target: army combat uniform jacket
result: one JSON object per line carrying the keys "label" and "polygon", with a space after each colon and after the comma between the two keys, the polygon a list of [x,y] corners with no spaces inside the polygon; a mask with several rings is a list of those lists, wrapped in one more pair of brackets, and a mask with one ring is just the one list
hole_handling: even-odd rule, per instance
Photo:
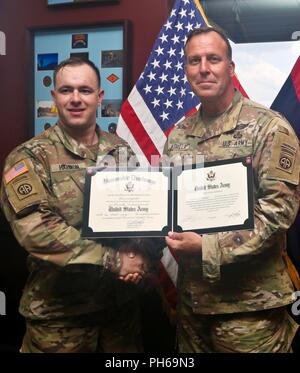
{"label": "army combat uniform jacket", "polygon": [[243,97],[236,91],[232,104],[225,113],[205,121],[202,119],[200,110],[185,120],[172,130],[165,146],[164,153],[175,158],[189,156],[204,155],[204,160],[209,161],[246,156],[253,156],[254,188],[254,201],[255,230],[234,231],[203,235],[202,246],[202,258],[194,257],[179,263],[178,287],[181,300],[190,305],[195,313],[204,314],[218,314],[254,311],[279,307],[292,302],[293,286],[282,258],[282,252],[286,247],[286,231],[293,222],[299,206],[299,146],[297,138],[289,124],[278,114]]}
{"label": "army combat uniform jacket", "polygon": [[82,218],[84,184],[86,167],[96,166],[97,156],[99,161],[109,154],[117,161],[133,154],[123,140],[97,128],[99,139],[99,145],[89,147],[79,144],[57,125],[16,148],[7,158],[4,171],[1,194],[2,208],[18,241],[29,253],[28,259],[30,274],[20,304],[20,312],[28,319],[44,320],[89,314],[129,300],[136,294],[133,286],[117,281],[110,272],[105,270],[106,264],[113,261],[115,250],[98,241],[82,239],[80,233]]}

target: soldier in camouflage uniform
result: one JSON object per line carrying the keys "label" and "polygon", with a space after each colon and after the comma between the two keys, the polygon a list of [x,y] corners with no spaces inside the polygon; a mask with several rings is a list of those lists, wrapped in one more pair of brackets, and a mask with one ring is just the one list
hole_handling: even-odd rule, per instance
{"label": "soldier in camouflage uniform", "polygon": [[108,155],[119,164],[120,160],[125,162],[132,153],[126,143],[116,136],[103,131],[96,125],[96,111],[103,98],[103,91],[100,87],[100,76],[98,70],[93,63],[75,58],[62,62],[54,72],[55,87],[52,94],[58,110],[59,118],[58,124],[16,148],[7,158],[4,170],[1,193],[2,208],[19,243],[29,252],[28,261],[30,274],[20,304],[20,312],[26,319],[26,331],[21,350],[23,352],[136,352],[141,350],[140,339],[139,311],[136,286],[146,269],[146,256],[132,249],[127,241],[124,251],[121,246],[116,250],[117,240],[113,240],[109,243],[82,239],[80,235],[82,220],[83,196],[86,167],[100,165],[109,160]]}
{"label": "soldier in camouflage uniform", "polygon": [[194,30],[188,38],[185,48],[187,78],[195,94],[199,96],[202,103],[200,110],[174,128],[169,135],[164,152],[176,162],[187,156],[204,155],[205,162],[251,155],[253,159],[255,230],[233,231],[201,236],[193,232],[170,232],[166,240],[169,247],[175,251],[179,258],[178,291],[179,295],[178,316],[178,339],[180,352],[287,352],[291,350],[291,343],[298,326],[289,316],[285,306],[292,303],[293,286],[281,255],[286,247],[286,231],[294,220],[299,204],[299,146],[297,138],[289,123],[277,113],[245,98],[233,87],[234,64],[231,59],[231,48],[225,36],[215,29]]}

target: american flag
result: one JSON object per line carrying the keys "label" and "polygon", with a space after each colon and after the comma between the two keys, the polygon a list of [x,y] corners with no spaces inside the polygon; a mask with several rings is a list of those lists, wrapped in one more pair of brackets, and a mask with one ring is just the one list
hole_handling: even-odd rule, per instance
{"label": "american flag", "polygon": [[5,180],[6,184],[7,184],[16,177],[28,171],[28,169],[26,163],[23,161],[22,161],[17,164],[4,175]]}
{"label": "american flag", "polygon": [[166,138],[173,126],[185,116],[194,111],[196,106],[199,105],[199,100],[191,90],[184,73],[184,55],[183,48],[190,31],[207,24],[202,8],[197,0],[176,0],[175,4],[168,19],[161,29],[144,70],[122,107],[121,113],[118,124],[117,133],[130,144],[142,162],[151,162],[151,155],[154,162],[158,159],[162,152]]}
{"label": "american flag", "polygon": [[[146,166],[150,164],[156,165],[162,153],[166,139],[173,126],[196,110],[200,103],[199,99],[192,91],[184,73],[184,53],[183,49],[188,35],[193,29],[208,26],[208,21],[198,0],[177,0],[166,22],[163,26],[156,40],[144,70],[122,107],[117,129],[118,135],[127,141],[139,158],[140,163]],[[161,264],[161,277],[165,295],[170,304],[174,306],[176,290],[175,290],[178,266],[173,254],[165,247]],[[236,86],[240,89],[239,80],[235,79]]]}

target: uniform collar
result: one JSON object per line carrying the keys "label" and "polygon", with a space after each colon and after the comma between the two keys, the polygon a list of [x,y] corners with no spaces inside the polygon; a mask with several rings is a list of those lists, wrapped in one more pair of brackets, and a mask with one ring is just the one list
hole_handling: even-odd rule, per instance
{"label": "uniform collar", "polygon": [[112,135],[100,129],[98,125],[96,126],[96,130],[99,140],[99,145],[97,157],[88,147],[82,144],[78,144],[76,140],[69,135],[62,127],[59,123],[53,127],[55,134],[68,150],[72,153],[82,158],[92,159],[90,160],[96,161],[100,159],[104,156],[112,152],[116,149],[124,145],[122,141],[119,137]]}
{"label": "uniform collar", "polygon": [[201,141],[204,141],[208,139],[219,135],[222,133],[227,132],[232,130],[236,127],[240,111],[242,107],[243,101],[243,97],[239,91],[235,89],[235,93],[232,102],[231,106],[221,115],[214,120],[211,121],[209,125],[206,124],[201,117],[200,112],[201,106],[197,114],[198,118],[191,127],[187,128],[186,132],[187,136],[192,136],[201,138]]}
{"label": "uniform collar", "polygon": [[[84,144],[80,144],[65,131],[59,123],[54,127],[55,134],[64,145],[66,149],[67,149],[72,153],[82,158],[87,158],[92,160],[96,160],[95,154],[86,146]],[[98,125],[97,124],[96,131],[97,132],[99,139],[101,135],[100,136],[101,131]]]}

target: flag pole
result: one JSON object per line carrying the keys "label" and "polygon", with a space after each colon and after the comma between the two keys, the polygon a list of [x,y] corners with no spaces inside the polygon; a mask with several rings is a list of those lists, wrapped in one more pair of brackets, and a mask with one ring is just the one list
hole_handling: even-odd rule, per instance
{"label": "flag pole", "polygon": [[207,26],[210,26],[209,22],[206,16],[202,6],[199,1],[200,0],[194,0],[194,2],[196,6],[201,14]]}

